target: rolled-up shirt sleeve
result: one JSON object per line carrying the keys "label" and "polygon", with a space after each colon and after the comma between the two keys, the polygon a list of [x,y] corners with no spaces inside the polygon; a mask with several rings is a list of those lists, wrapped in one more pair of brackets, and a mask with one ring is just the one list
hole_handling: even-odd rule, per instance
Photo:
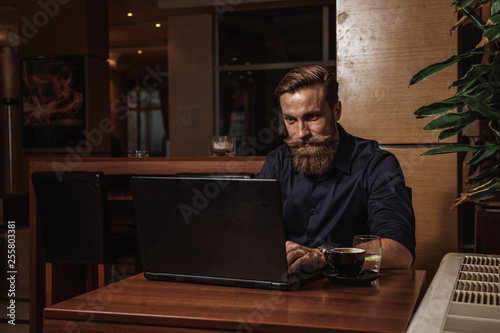
{"label": "rolled-up shirt sleeve", "polygon": [[412,195],[411,188],[406,186],[403,173],[397,160],[392,154],[386,154],[375,163],[369,171],[370,185],[367,205],[368,215],[368,223],[371,233],[397,241],[409,249],[415,259],[415,221],[414,212],[412,206]]}

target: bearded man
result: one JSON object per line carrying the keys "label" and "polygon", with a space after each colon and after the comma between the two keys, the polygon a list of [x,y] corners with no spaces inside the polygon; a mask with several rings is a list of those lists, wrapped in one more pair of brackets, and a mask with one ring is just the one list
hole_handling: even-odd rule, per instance
{"label": "bearded man", "polygon": [[287,74],[276,88],[275,95],[279,101],[287,133],[285,143],[269,153],[258,178],[275,179],[280,183],[287,243],[286,247],[289,273],[299,268],[320,269],[327,265],[319,246],[341,246],[352,247],[353,235],[366,234],[379,235],[382,240],[382,255],[381,268],[410,268],[415,258],[415,222],[411,199],[411,189],[406,187],[402,171],[396,158],[390,153],[379,148],[377,142],[351,136],[337,123],[341,114],[341,104],[338,98],[338,86],[333,69],[315,65],[293,69]]}

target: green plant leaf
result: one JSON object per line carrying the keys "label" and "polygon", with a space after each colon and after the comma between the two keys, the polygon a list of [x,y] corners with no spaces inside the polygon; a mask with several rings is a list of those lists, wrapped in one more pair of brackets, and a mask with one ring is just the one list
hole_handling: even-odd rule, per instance
{"label": "green plant leaf", "polygon": [[493,65],[491,64],[478,64],[473,66],[472,67],[463,77],[456,81],[452,83],[449,88],[456,86],[461,86],[468,83],[473,82],[478,78],[483,75],[493,70]]}
{"label": "green plant leaf", "polygon": [[491,130],[494,134],[496,138],[497,141],[500,142],[500,132],[497,130],[492,126],[492,122],[490,121],[488,125]]}
{"label": "green plant leaf", "polygon": [[477,90],[481,91],[483,89],[477,89],[480,88],[482,84],[478,84],[478,82],[476,81],[471,81],[463,86],[458,90],[454,96],[467,95],[468,95],[475,90]]}
{"label": "green plant leaf", "polygon": [[470,196],[470,200],[485,200],[493,198],[499,193],[500,193],[500,188],[496,187],[492,185],[487,190],[479,192]]}
{"label": "green plant leaf", "polygon": [[484,103],[484,102],[473,96],[462,96],[463,101],[467,105],[472,109],[478,112],[485,117],[486,117],[493,120],[500,120],[500,111],[499,111],[492,107]]}
{"label": "green plant leaf", "polygon": [[500,12],[497,12],[497,13],[493,15],[487,20],[486,25],[487,26],[492,26],[498,24],[500,21]]}
{"label": "green plant leaf", "polygon": [[495,104],[495,98],[500,98],[500,90],[497,88],[500,87],[500,82],[496,82],[491,76],[485,77],[483,76],[476,81],[470,89],[460,89],[460,95],[458,91],[456,95],[464,96],[462,95],[468,95],[473,96],[479,99],[488,104]]}
{"label": "green plant leaf", "polygon": [[431,155],[442,154],[450,153],[471,152],[475,152],[479,150],[480,149],[479,147],[461,144],[450,144],[452,145],[448,145],[435,148],[425,152],[424,155]]}
{"label": "green plant leaf", "polygon": [[467,164],[479,164],[487,158],[494,154],[496,151],[500,149],[498,146],[494,145],[495,146],[490,146],[486,148],[483,147],[472,156],[466,163]]}
{"label": "green plant leaf", "polygon": [[486,52],[478,51],[474,51],[472,50],[468,52],[460,55],[455,55],[444,61],[439,63],[436,63],[426,67],[413,76],[410,81],[410,86],[424,80],[440,71],[441,70],[449,66],[454,64],[459,61],[479,54],[483,54]]}
{"label": "green plant leaf", "polygon": [[463,7],[458,4],[459,2],[463,2],[465,1],[454,0],[455,5],[460,8],[460,12],[464,15],[471,20],[471,22],[479,28],[483,30],[485,29],[484,26],[484,22],[471,8],[467,6],[463,6]]}
{"label": "green plant leaf", "polygon": [[475,48],[476,49],[483,47],[488,44],[488,43],[497,39],[500,37],[500,25],[494,25],[483,32],[482,38],[480,42]]}
{"label": "green plant leaf", "polygon": [[442,131],[439,135],[439,139],[442,140],[443,140],[449,137],[453,136],[457,134],[466,127],[470,125],[471,124],[463,124],[465,125],[461,125],[450,128]]}
{"label": "green plant leaf", "polygon": [[472,185],[477,183],[493,175],[499,169],[500,165],[497,164],[483,172],[473,177],[469,178],[468,183]]}
{"label": "green plant leaf", "polygon": [[479,186],[478,186],[472,190],[471,189],[471,193],[482,191],[489,188],[491,186],[499,186],[500,184],[500,177],[497,177],[493,178],[487,182]]}
{"label": "green plant leaf", "polygon": [[429,105],[421,107],[414,112],[417,119],[425,118],[431,116],[441,114],[454,109],[458,107],[463,105],[464,103],[458,96],[454,96],[440,102],[433,103]]}
{"label": "green plant leaf", "polygon": [[471,200],[483,200],[488,199],[493,197],[500,192],[500,179],[499,177],[495,177],[486,183],[477,187],[470,191],[469,195]]}
{"label": "green plant leaf", "polygon": [[500,26],[498,25],[494,25],[483,32],[483,37],[485,37],[489,39],[489,41],[492,41],[500,37]]}
{"label": "green plant leaf", "polygon": [[492,198],[500,192],[499,183],[500,185],[500,178],[496,177],[485,184],[477,187],[468,192],[462,193],[460,198],[456,199],[451,208],[455,207],[469,199],[472,200],[484,200]]}
{"label": "green plant leaf", "polygon": [[439,116],[428,123],[424,128],[426,130],[436,130],[441,129],[463,125],[468,125],[480,118],[480,114],[476,112],[467,111],[462,113],[449,113]]}
{"label": "green plant leaf", "polygon": [[460,8],[468,7],[469,5],[475,1],[476,0],[457,0],[455,1],[454,1],[457,7],[458,6]]}
{"label": "green plant leaf", "polygon": [[492,0],[491,7],[491,16],[493,16],[498,13],[500,12],[500,0]]}

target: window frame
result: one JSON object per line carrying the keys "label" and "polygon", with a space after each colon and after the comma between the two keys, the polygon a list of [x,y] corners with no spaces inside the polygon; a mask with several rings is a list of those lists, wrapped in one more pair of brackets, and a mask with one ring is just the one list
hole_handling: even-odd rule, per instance
{"label": "window frame", "polygon": [[333,55],[333,60],[330,59],[330,10],[336,11],[335,3],[328,5],[314,5],[322,8],[322,57],[321,61],[280,62],[258,64],[238,65],[220,65],[220,53],[219,26],[221,23],[215,13],[213,16],[214,46],[214,131],[216,135],[222,135],[221,130],[220,118],[221,112],[221,103],[220,98],[221,88],[220,75],[225,72],[248,71],[287,69],[304,66],[318,64],[325,66],[331,66],[336,67],[336,54]]}

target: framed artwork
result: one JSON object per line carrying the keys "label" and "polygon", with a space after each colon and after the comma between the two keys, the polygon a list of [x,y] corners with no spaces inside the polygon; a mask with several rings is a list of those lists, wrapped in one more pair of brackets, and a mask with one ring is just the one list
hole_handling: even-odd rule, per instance
{"label": "framed artwork", "polygon": [[74,146],[85,138],[85,57],[56,57],[48,58],[22,59],[21,64],[22,85],[21,89],[22,97],[22,105],[23,147],[57,147]]}

